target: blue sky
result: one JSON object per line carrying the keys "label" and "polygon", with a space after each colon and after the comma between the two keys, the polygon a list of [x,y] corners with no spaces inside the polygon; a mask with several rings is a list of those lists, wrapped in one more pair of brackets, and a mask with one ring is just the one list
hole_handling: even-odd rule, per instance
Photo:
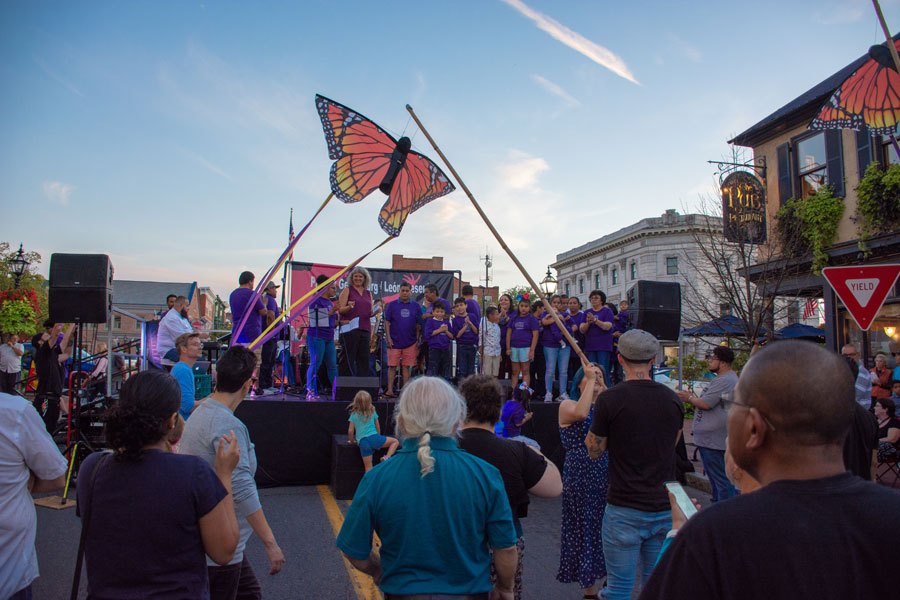
{"label": "blue sky", "polygon": [[[809,0],[740,2],[636,2],[531,0],[218,2],[0,2],[0,199],[3,240],[43,253],[45,274],[51,252],[110,253],[118,278],[200,282],[226,297],[244,268],[262,275],[286,246],[288,214],[293,206],[298,229],[327,195],[330,162],[312,97],[319,92],[364,113],[394,134],[412,136],[414,148],[443,165],[403,108],[410,103],[507,241],[537,280],[555,255],[669,208],[696,207],[700,195],[712,191],[714,168],[705,161],[731,155],[726,141],[884,40],[869,0]],[[476,282],[484,273],[479,257],[487,250],[495,256],[494,282],[505,288],[523,281],[460,190],[423,208],[409,218],[401,236],[366,261],[371,266],[390,266],[390,255],[445,256],[445,266]],[[360,205],[330,204],[300,243],[294,259],[345,264],[384,238],[375,218],[384,198],[377,191]],[[892,33],[900,29],[900,1],[881,2]]]}

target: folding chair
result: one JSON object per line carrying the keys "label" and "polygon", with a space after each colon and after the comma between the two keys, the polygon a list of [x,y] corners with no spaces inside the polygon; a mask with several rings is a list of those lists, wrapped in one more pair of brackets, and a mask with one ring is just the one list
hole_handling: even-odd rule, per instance
{"label": "folding chair", "polygon": [[[883,484],[890,487],[895,487],[898,481],[900,481],[900,465],[896,459],[892,461],[878,462],[876,469],[876,482]],[[886,481],[891,478],[890,482]]]}

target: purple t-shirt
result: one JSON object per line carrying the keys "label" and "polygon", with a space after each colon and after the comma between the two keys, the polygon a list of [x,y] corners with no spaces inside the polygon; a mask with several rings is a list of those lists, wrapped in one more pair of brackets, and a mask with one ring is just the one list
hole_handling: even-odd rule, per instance
{"label": "purple t-shirt", "polygon": [[[91,514],[85,545],[89,596],[97,598],[208,598],[207,561],[198,521],[213,509],[228,494],[210,465],[200,457],[147,449],[136,463],[107,459],[95,476],[91,498]],[[80,472],[85,474],[77,483],[78,507],[87,506],[86,494],[91,474],[103,454],[95,452],[85,460]]]}
{"label": "purple t-shirt", "polygon": [[617,331],[623,333],[627,330],[628,311],[626,310],[621,311],[613,318],[617,319],[613,321],[613,331]]}
{"label": "purple t-shirt", "polygon": [[[585,350],[590,351],[613,351],[613,343],[612,328],[604,331],[597,323],[589,325],[585,338]],[[591,309],[585,310],[585,320],[587,313],[593,314],[598,320],[613,323],[614,321],[614,316],[611,310],[604,305],[598,312]]]}
{"label": "purple t-shirt", "polygon": [[[472,327],[470,327],[460,336],[457,334],[462,330],[465,325],[465,317],[454,315],[451,319],[451,332],[453,333],[458,344],[468,344],[472,345],[477,344],[477,335],[473,331]],[[474,326],[478,327],[478,321],[472,321],[472,317],[471,313],[467,313],[467,315]]]}
{"label": "purple t-shirt", "polygon": [[525,416],[525,410],[521,403],[515,400],[509,400],[503,405],[501,416],[501,420],[504,422],[503,437],[507,438],[514,437],[521,435],[521,426],[517,426],[516,423],[522,423]]}
{"label": "purple t-shirt", "polygon": [[518,312],[512,312],[504,314],[502,310],[500,310],[500,321],[498,322],[500,329],[501,348],[505,350],[506,348],[506,334],[509,322],[509,320],[515,316]]}
{"label": "purple t-shirt", "polygon": [[583,348],[585,339],[583,334],[580,331],[580,326],[585,320],[584,312],[580,311],[572,315],[570,313],[570,319],[567,323],[571,331],[572,326],[576,327],[576,331],[572,333],[579,347]]}
{"label": "purple t-shirt", "polygon": [[348,321],[358,317],[359,320],[359,330],[371,331],[372,298],[371,292],[365,289],[361,295],[356,289],[351,286],[348,293],[348,301],[354,301],[354,307],[342,315],[342,321]]}
{"label": "purple t-shirt", "polygon": [[248,343],[254,341],[261,334],[260,321],[258,311],[263,310],[265,306],[261,298],[257,298],[252,307],[252,312],[257,314],[255,318],[253,313],[247,319],[246,323],[240,333],[239,337],[235,339],[234,333],[241,322],[251,300],[255,295],[254,289],[239,287],[232,292],[229,298],[229,305],[231,309],[233,325],[232,334],[232,343]]}
{"label": "purple t-shirt", "polygon": [[478,302],[471,298],[466,300],[467,312],[470,316],[470,320],[475,324],[480,323],[481,319],[481,308]]}
{"label": "purple t-shirt", "polygon": [[[452,309],[452,305],[445,299],[441,298],[437,298],[435,301],[436,303],[439,299],[442,302],[445,309],[445,319],[448,318]],[[431,314],[433,311],[434,302],[427,306],[428,307],[423,306],[424,314]]]}
{"label": "purple t-shirt", "polygon": [[540,326],[538,319],[531,313],[525,316],[517,315],[509,320],[508,328],[512,329],[510,344],[512,348],[530,347],[532,340],[532,332],[539,330]]}
{"label": "purple t-shirt", "polygon": [[[541,338],[541,345],[545,347],[562,347],[561,342],[565,341],[562,332],[557,325],[555,321],[552,321],[548,324],[543,326]],[[568,313],[557,313],[564,325],[568,327],[571,320],[567,321]],[[544,317],[550,316],[545,311]],[[568,346],[567,341],[565,346]]]}
{"label": "purple t-shirt", "polygon": [[405,303],[398,299],[388,303],[384,313],[384,321],[390,324],[390,334],[394,349],[404,349],[416,343],[416,326],[421,323],[421,306],[411,300]]}
{"label": "purple t-shirt", "polygon": [[446,320],[439,321],[432,317],[425,322],[425,339],[429,348],[444,349],[449,349],[451,340],[445,333],[436,335],[432,335],[434,331],[444,325],[448,325],[448,330],[452,331],[450,322]]}
{"label": "purple t-shirt", "polygon": [[[309,327],[307,331],[307,337],[317,339],[334,340],[334,331],[336,320],[336,314],[331,314],[328,319],[329,327]],[[323,309],[330,311],[333,307],[333,302],[321,296],[307,307],[311,316],[314,309]]]}
{"label": "purple t-shirt", "polygon": [[[274,312],[274,319],[277,320],[280,314],[280,310],[278,306],[278,303],[274,297],[269,295],[266,293],[263,297],[265,298],[267,310]],[[260,315],[261,331],[264,331],[268,326],[268,319],[267,315]]]}

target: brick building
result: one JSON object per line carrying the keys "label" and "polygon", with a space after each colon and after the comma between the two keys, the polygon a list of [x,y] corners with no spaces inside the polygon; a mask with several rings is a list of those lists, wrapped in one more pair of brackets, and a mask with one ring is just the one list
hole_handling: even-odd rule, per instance
{"label": "brick building", "polygon": [[[438,271],[445,270],[444,263],[444,258],[440,256],[433,256],[430,258],[424,258],[406,257],[395,253],[392,257],[392,263],[391,268],[397,270],[422,270],[426,271],[431,270]],[[461,272],[456,270],[453,280],[453,287],[454,293],[458,293],[463,285],[472,285],[474,293],[474,297],[480,304],[483,298],[488,304],[497,302],[499,297],[499,288],[496,286],[486,286],[471,284],[467,281],[461,279]]]}

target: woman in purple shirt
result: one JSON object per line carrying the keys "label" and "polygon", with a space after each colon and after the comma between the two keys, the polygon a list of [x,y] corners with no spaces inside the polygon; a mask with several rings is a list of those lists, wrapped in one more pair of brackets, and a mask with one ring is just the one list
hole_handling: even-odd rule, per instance
{"label": "woman in purple shirt", "polygon": [[344,349],[344,354],[351,372],[355,376],[366,376],[369,372],[369,353],[373,299],[370,290],[371,276],[365,267],[357,266],[351,272],[349,276],[350,285],[341,292],[338,303],[341,320],[345,322],[357,318],[359,327],[342,335],[342,342]]}

